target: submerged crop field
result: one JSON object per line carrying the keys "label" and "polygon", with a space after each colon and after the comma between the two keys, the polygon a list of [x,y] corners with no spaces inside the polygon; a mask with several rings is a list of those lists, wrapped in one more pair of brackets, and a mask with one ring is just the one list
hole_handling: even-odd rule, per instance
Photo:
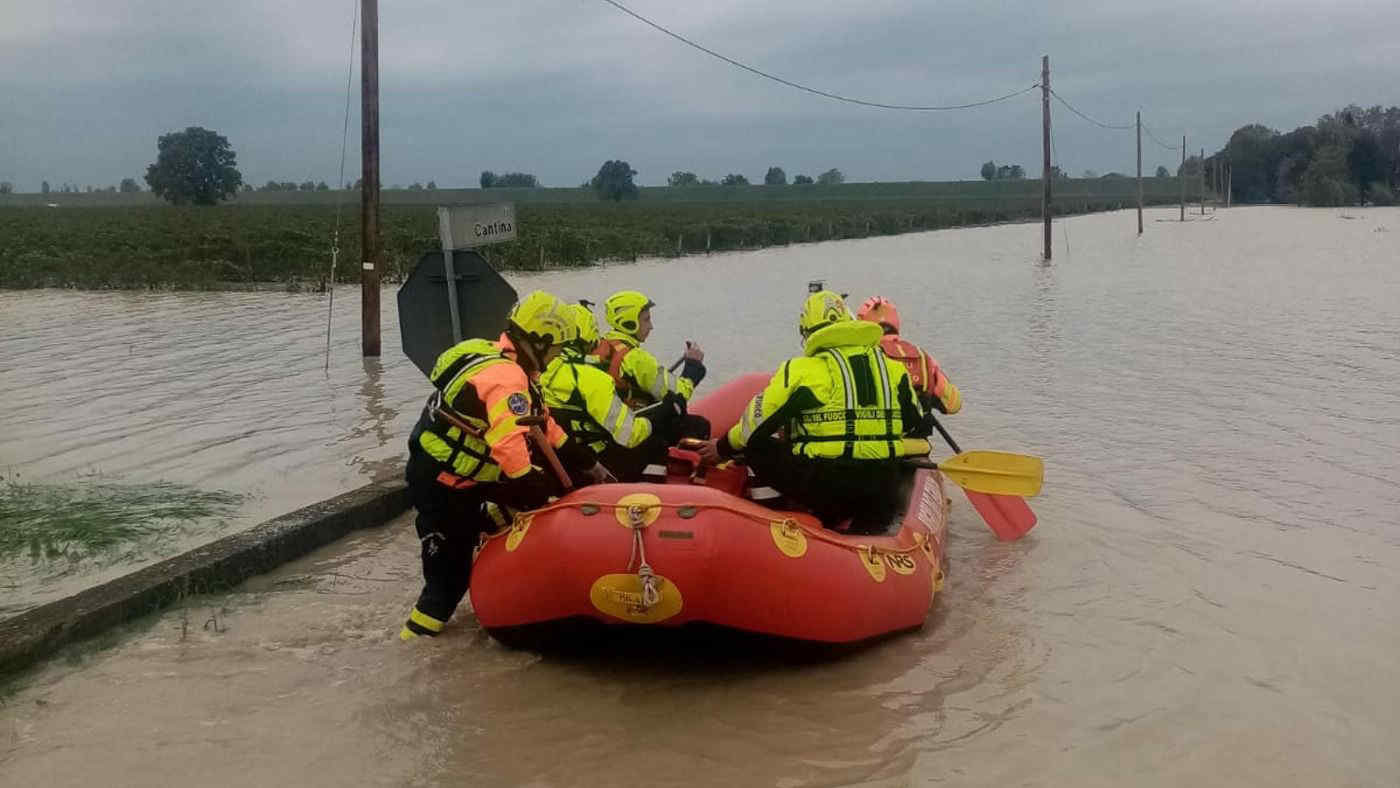
{"label": "submerged crop field", "polygon": [[[1039,180],[979,182],[924,182],[786,186],[644,188],[636,201],[600,202],[586,189],[537,189],[384,191],[382,215],[385,279],[403,278],[418,258],[437,246],[435,205],[502,200],[517,202],[519,240],[489,248],[488,259],[502,269],[523,270],[813,242],[1033,219],[1040,215]],[[338,282],[357,282],[360,269],[358,192],[251,192],[218,207],[173,207],[158,202],[151,194],[11,195],[0,199],[0,288],[214,288],[260,283],[319,288],[330,278],[333,240],[339,215]],[[1064,215],[1125,208],[1135,204],[1136,181],[1124,178],[1056,180],[1054,214]],[[1144,180],[1147,204],[1173,203],[1181,195],[1176,178]]]}

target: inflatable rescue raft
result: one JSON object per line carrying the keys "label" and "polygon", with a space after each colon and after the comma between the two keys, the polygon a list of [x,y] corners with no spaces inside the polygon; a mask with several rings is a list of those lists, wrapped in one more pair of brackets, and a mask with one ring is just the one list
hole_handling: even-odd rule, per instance
{"label": "inflatable rescue raft", "polygon": [[[532,643],[583,624],[677,627],[697,623],[803,641],[846,644],[922,626],[945,574],[948,500],[939,472],[911,467],[902,471],[902,505],[884,535],[845,535],[825,528],[810,514],[766,507],[746,467],[734,464],[705,469],[696,454],[673,448],[664,478],[657,483],[606,484],[577,489],[546,507],[518,517],[512,525],[486,538],[474,560],[470,598],[479,623],[506,644]],[[714,431],[727,428],[768,378],[750,374],[722,387],[690,408],[710,419]]]}

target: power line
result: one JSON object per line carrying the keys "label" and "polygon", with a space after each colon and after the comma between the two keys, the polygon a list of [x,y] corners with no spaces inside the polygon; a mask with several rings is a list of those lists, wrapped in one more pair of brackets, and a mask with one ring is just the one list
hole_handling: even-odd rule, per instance
{"label": "power line", "polygon": [[1145,125],[1144,124],[1143,129],[1154,142],[1165,149],[1175,151],[1180,150],[1181,146],[1177,145],[1169,145],[1164,143],[1151,132],[1150,128]]}
{"label": "power line", "polygon": [[1128,124],[1122,125],[1110,124],[1099,121],[1082,112],[1065,100],[1051,88],[1050,92],[1057,100],[1072,112],[1087,121],[1093,124],[1109,130],[1131,130],[1135,128],[1135,124]]}
{"label": "power line", "polygon": [[779,77],[733,59],[717,52],[674,32],[624,6],[615,0],[601,0],[662,33],[729,64],[759,76],[808,93],[835,100],[863,106],[893,110],[914,111],[945,111],[967,109],[984,106],[1014,98],[1040,87],[1038,83],[1023,89],[990,99],[960,105],[909,105],[889,104],[854,98],[814,88]]}

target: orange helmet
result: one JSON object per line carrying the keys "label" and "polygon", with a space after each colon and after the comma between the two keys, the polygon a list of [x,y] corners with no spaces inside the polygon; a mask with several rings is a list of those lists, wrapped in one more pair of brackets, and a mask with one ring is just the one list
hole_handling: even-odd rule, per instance
{"label": "orange helmet", "polygon": [[888,328],[897,334],[900,329],[900,321],[896,307],[892,302],[880,296],[874,296],[863,302],[858,312],[857,319],[877,323]]}

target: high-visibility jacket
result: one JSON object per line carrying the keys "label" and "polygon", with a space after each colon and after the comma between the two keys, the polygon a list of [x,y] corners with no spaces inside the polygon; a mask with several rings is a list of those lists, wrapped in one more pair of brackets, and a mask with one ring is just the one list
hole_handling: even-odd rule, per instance
{"label": "high-visibility jacket", "polygon": [[917,345],[895,334],[885,334],[880,341],[881,348],[888,357],[904,364],[909,374],[912,386],[926,404],[937,403],[933,406],[948,414],[957,413],[961,407],[961,398],[959,389],[950,382],[934,358]]}
{"label": "high-visibility jacket", "polygon": [[[514,362],[515,349],[504,336],[498,343],[476,338],[456,344],[439,356],[430,377],[439,395],[440,404],[474,429],[468,432],[432,416],[432,405],[425,408],[410,438],[410,448],[420,450],[434,460],[446,474],[439,480],[450,480],[455,487],[523,477],[533,470],[527,438],[528,428],[517,423],[517,418],[529,415],[549,415],[540,394],[523,368]],[[543,427],[549,443],[558,449],[569,439],[566,433],[550,418]]]}
{"label": "high-visibility jacket", "polygon": [[751,440],[785,428],[793,453],[813,458],[870,460],[903,457],[903,440],[907,433],[922,429],[923,417],[904,365],[886,357],[879,346],[880,326],[862,321],[842,321],[814,332],[806,341],[803,356],[785,361],[765,388],[748,403],[741,418],[720,442],[720,454],[728,455],[746,446]]}
{"label": "high-visibility jacket", "polygon": [[643,348],[635,337],[618,331],[608,331],[601,340],[590,359],[596,358],[597,365],[609,374],[624,402],[634,408],[643,407],[660,401],[669,392],[675,392],[682,400],[689,400],[704,371],[703,365],[693,361],[688,363],[680,376],[673,375],[648,351]]}
{"label": "high-visibility jacket", "polygon": [[643,442],[653,433],[653,426],[647,418],[635,416],[619,395],[612,379],[607,373],[586,362],[585,357],[575,354],[565,354],[555,359],[541,377],[540,386],[547,407],[566,432],[576,440],[588,445],[597,454],[612,444],[631,449]]}

